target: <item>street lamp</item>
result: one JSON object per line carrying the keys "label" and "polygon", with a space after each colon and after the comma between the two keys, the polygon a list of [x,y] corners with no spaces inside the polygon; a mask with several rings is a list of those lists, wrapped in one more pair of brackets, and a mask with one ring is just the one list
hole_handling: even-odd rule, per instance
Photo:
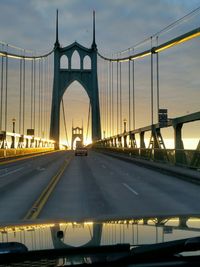
{"label": "street lamp", "polygon": [[124,134],[126,131],[127,120],[125,119],[123,120],[124,124]]}
{"label": "street lamp", "polygon": [[15,134],[14,136],[15,132],[15,125],[16,119],[14,118],[12,119],[13,127],[13,134],[12,139],[11,148],[15,148]]}
{"label": "street lamp", "polygon": [[12,119],[13,127],[13,133],[15,133],[15,125],[16,119],[14,118]]}
{"label": "street lamp", "polygon": [[105,139],[105,129],[103,132],[103,139]]}

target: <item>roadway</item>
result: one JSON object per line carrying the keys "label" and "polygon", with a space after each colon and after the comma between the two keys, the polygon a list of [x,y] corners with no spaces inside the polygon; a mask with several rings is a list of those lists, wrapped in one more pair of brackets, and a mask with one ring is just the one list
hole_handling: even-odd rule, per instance
{"label": "roadway", "polygon": [[[90,151],[88,157],[73,157],[70,163],[65,170],[60,180],[39,215],[39,218],[46,219],[64,219],[68,220],[99,219],[113,217],[155,216],[162,215],[200,214],[200,201],[199,186],[180,179],[138,166],[100,153]],[[57,173],[71,153],[69,152],[59,152],[18,161],[0,166],[0,222],[5,221],[10,221],[23,219],[25,215],[47,185],[52,177]]]}

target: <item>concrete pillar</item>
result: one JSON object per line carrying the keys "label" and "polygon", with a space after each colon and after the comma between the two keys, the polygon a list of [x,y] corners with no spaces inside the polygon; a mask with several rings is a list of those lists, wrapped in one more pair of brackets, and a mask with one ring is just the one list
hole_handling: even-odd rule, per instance
{"label": "concrete pillar", "polygon": [[114,147],[117,147],[117,140],[118,139],[114,138]]}
{"label": "concrete pillar", "polygon": [[121,137],[118,137],[118,147],[121,148],[122,146],[122,142]]}
{"label": "concrete pillar", "polygon": [[140,132],[140,145],[139,154],[140,156],[144,156],[145,154],[145,150],[143,150],[147,147],[145,145],[144,138],[145,132]]}
{"label": "concrete pillar", "polygon": [[6,132],[4,131],[0,133],[1,149],[2,147],[2,149],[6,148]]}
{"label": "concrete pillar", "polygon": [[185,155],[183,142],[182,139],[182,128],[183,124],[181,122],[180,124],[176,124],[173,126],[174,130],[174,135],[175,151],[175,164],[182,164],[186,165],[187,163],[186,155]]}
{"label": "concrete pillar", "polygon": [[145,144],[144,139],[145,132],[140,132],[140,148],[146,148]]}
{"label": "concrete pillar", "polygon": [[27,137],[26,142],[26,148],[29,148],[29,139]]}
{"label": "concrete pillar", "polygon": [[127,148],[127,135],[124,135],[124,148]]}
{"label": "concrete pillar", "polygon": [[16,138],[14,134],[11,138],[12,142],[11,143],[11,148],[15,148],[15,140]]}

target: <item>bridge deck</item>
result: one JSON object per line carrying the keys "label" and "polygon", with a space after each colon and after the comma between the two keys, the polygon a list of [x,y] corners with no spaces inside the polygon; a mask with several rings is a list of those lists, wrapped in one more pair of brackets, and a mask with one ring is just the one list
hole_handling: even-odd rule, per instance
{"label": "bridge deck", "polygon": [[[84,218],[92,219],[113,216],[119,217],[124,216],[163,215],[200,213],[199,203],[200,199],[199,190],[199,186],[156,171],[147,169],[100,153],[90,151],[89,157],[74,157],[62,176],[60,181],[53,192],[40,214],[38,218],[61,218],[78,220]],[[52,178],[62,166],[69,154],[68,152],[60,152],[8,164],[0,167],[0,220],[3,221],[22,219]]]}

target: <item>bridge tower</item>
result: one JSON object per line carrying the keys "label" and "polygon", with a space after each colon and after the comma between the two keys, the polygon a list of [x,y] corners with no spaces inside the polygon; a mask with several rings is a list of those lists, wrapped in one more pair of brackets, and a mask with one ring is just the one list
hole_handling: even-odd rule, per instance
{"label": "bridge tower", "polygon": [[80,138],[79,139],[83,145],[83,127],[73,127],[72,125],[72,136],[71,145],[71,149],[73,149],[73,144],[76,138]]}
{"label": "bridge tower", "polygon": [[[95,40],[95,14],[93,11],[93,40],[91,48],[87,48],[75,42],[70,45],[65,47],[61,47],[58,38],[58,12],[57,10],[56,25],[56,41],[54,47],[54,74],[53,89],[52,100],[51,115],[50,134],[50,138],[56,140],[56,148],[59,148],[60,122],[60,106],[62,98],[65,92],[72,82],[77,81],[81,84],[87,93],[89,98],[91,107],[92,127],[92,139],[93,141],[101,139],[100,111],[99,104],[98,80],[97,71],[97,46]],[[75,50],[77,51],[80,57],[80,69],[72,69],[72,56]],[[62,56],[67,57],[68,61],[68,68],[62,69],[60,64]],[[88,56],[91,61],[91,69],[84,69],[84,59]]]}

